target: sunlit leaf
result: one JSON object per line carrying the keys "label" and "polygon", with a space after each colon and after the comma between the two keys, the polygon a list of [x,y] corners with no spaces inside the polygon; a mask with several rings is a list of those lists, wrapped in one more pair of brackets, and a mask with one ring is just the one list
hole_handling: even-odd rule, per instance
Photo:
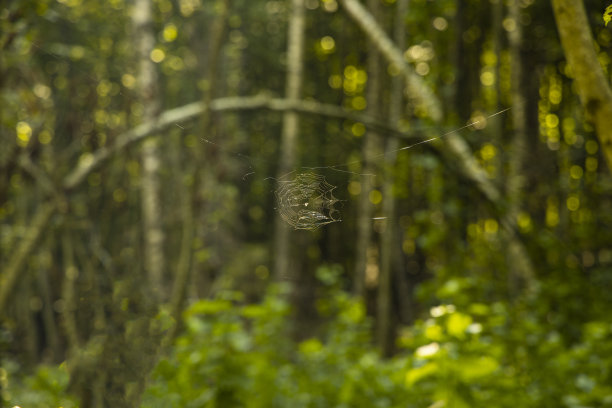
{"label": "sunlit leaf", "polygon": [[465,336],[465,332],[472,322],[472,318],[467,315],[459,313],[455,313],[450,315],[447,323],[447,327],[448,333],[456,337],[461,338]]}
{"label": "sunlit leaf", "polygon": [[605,10],[603,15],[603,19],[605,24],[605,27],[612,19],[612,4],[610,4]]}

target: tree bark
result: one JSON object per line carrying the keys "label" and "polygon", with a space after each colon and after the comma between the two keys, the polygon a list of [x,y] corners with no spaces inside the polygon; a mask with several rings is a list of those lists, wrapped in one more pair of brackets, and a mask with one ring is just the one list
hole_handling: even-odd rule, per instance
{"label": "tree bark", "polygon": [[565,55],[575,80],[576,86],[580,99],[589,119],[595,126],[597,136],[608,165],[608,169],[612,171],[612,91],[599,62],[594,46],[594,42],[582,0],[552,0],[553,9],[561,41]]}
{"label": "tree bark", "polygon": [[[162,226],[163,215],[161,208],[161,198],[159,176],[161,162],[158,137],[153,137],[148,139],[143,143],[141,155],[142,169],[142,220],[144,240],[144,266],[153,297],[161,301],[162,295],[165,262],[164,251],[164,232]],[[158,78],[155,64],[150,57],[155,45],[155,34],[153,30],[152,0],[136,0],[134,7],[133,21],[135,32],[136,45],[139,61],[137,88],[138,98],[144,107],[143,122],[156,121],[160,112],[160,107],[158,97]]]}
{"label": "tree bark", "polygon": [[[305,16],[304,0],[291,0],[288,28],[287,61],[286,96],[288,100],[298,100],[301,94],[303,63],[303,51]],[[299,117],[296,111],[286,111],[283,117],[283,124],[280,147],[280,161],[277,176],[278,180],[295,168],[296,158],[296,147],[299,130]],[[289,275],[290,247],[290,227],[277,215],[275,222],[274,263],[274,273],[278,279]]]}

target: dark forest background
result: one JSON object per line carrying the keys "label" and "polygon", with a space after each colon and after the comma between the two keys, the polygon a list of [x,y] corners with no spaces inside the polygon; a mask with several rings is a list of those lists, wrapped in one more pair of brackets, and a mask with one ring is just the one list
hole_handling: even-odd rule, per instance
{"label": "dark forest background", "polygon": [[[612,27],[603,25],[607,2],[558,0],[268,0],[23,0],[2,2],[0,16],[0,406],[45,407],[612,407],[612,73]],[[307,218],[315,224],[336,209],[330,223],[299,230],[278,215],[290,201],[282,195],[289,184],[294,198],[308,188],[294,181],[302,172],[323,176],[330,187]]]}

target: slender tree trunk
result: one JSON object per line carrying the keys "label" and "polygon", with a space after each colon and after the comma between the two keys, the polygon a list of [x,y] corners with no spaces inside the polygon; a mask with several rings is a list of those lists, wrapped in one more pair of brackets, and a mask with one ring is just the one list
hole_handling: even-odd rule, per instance
{"label": "slender tree trunk", "polygon": [[465,43],[463,35],[466,29],[467,10],[466,9],[466,0],[456,0],[456,6],[457,8],[452,29],[455,34],[453,50],[451,50],[452,54],[456,76],[453,86],[453,105],[461,120],[465,120],[471,116],[471,103],[472,97],[468,69],[466,60],[469,60],[467,56]]}
{"label": "slender tree trunk", "polygon": [[[184,187],[182,197],[182,210],[183,222],[180,252],[170,300],[171,314],[176,322],[180,321],[180,315],[185,301],[192,263],[193,241],[195,234],[195,222],[196,216],[193,205],[196,194],[196,188],[200,185],[201,177],[197,169],[191,169],[194,173],[190,185]],[[207,71],[204,76],[209,85],[203,96],[202,126],[205,137],[209,138],[211,129],[211,103],[216,89],[215,84],[217,79],[218,63],[220,56],[227,23],[227,18],[229,11],[229,0],[221,0],[217,9],[219,14],[211,26],[209,34],[210,42]],[[169,332],[165,339],[167,343],[172,341],[179,328],[177,324]]]}
{"label": "slender tree trunk", "polygon": [[[302,85],[304,29],[305,21],[305,11],[304,0],[291,0],[288,28],[287,61],[286,94],[286,99],[295,100],[300,98]],[[277,179],[288,173],[296,166],[296,148],[299,129],[299,115],[293,111],[288,111],[283,116],[283,123],[280,148],[280,160]],[[278,215],[275,220],[274,271],[277,278],[282,278],[291,274],[289,270],[290,252],[290,228]]]}
{"label": "slender tree trunk", "polygon": [[74,247],[70,231],[66,229],[62,234],[62,255],[64,263],[64,275],[62,285],[62,298],[64,305],[62,315],[63,326],[67,336],[70,351],[77,350],[80,346],[80,342],[75,312],[76,314],[76,282],[79,272],[74,260]]}
{"label": "slender tree trunk", "polygon": [[[523,73],[521,49],[522,45],[522,27],[519,20],[520,16],[519,0],[511,0],[509,4],[509,18],[516,20],[516,28],[509,33],[510,58],[511,62],[511,82],[512,116],[514,133],[509,151],[509,162],[506,186],[506,192],[508,203],[508,209],[505,215],[508,223],[516,223],[524,198],[524,165],[526,150],[526,139],[527,127],[526,122],[525,99],[523,95]],[[534,271],[530,261],[520,246],[510,239],[508,244],[506,253],[509,273],[509,281],[511,292],[517,294],[520,283],[529,287],[533,287]]]}
{"label": "slender tree trunk", "polygon": [[[396,216],[396,201],[393,193],[394,181],[394,170],[399,142],[398,138],[388,138],[385,147],[385,177],[383,187],[383,214],[386,218],[386,227],[381,238],[381,255],[379,285],[377,295],[377,342],[384,355],[389,356],[393,350],[393,341],[394,337],[392,315],[392,304],[393,292],[392,287],[394,259],[397,255],[397,247],[396,243],[397,233],[395,220]],[[397,126],[401,118],[403,102],[403,81],[399,75],[391,79],[389,114],[389,120],[392,125]],[[404,19],[408,9],[409,0],[398,0],[395,12],[394,27],[394,40],[399,49],[404,49],[406,44],[406,36]]]}
{"label": "slender tree trunk", "polygon": [[[142,169],[142,218],[144,241],[144,261],[145,271],[154,297],[158,300],[162,298],[165,259],[164,254],[164,232],[162,226],[162,216],[159,174],[161,163],[158,137],[153,137],[148,139],[143,143],[141,155]],[[155,41],[155,34],[153,30],[153,4],[151,0],[136,0],[134,6],[133,22],[135,30],[136,50],[138,54],[139,62],[137,89],[139,99],[144,107],[143,121],[156,121],[160,112],[160,107],[158,98],[158,78],[155,64],[151,59],[151,53],[154,49]]]}
{"label": "slender tree trunk", "polygon": [[552,0],[553,9],[561,41],[568,63],[571,68],[582,104],[590,120],[594,123],[599,141],[609,169],[612,169],[612,91],[597,57],[594,46],[594,42],[582,0]]}
{"label": "slender tree trunk", "polygon": [[[53,313],[52,289],[49,280],[48,267],[43,266],[39,266],[37,278],[38,289],[41,294],[43,307],[41,309],[45,333],[48,345],[51,351],[50,362],[59,361],[61,355],[60,340],[54,312]],[[47,253],[47,257],[50,259],[52,255]]]}
{"label": "slender tree trunk", "polygon": [[[372,237],[372,217],[374,208],[370,200],[370,194],[374,188],[374,177],[366,176],[361,179],[361,190],[359,198],[357,214],[357,228],[354,281],[355,294],[364,296],[366,289],[366,272],[369,249]],[[380,93],[381,83],[380,55],[374,43],[370,40],[368,46],[367,71],[368,78],[366,99],[368,104],[367,112],[369,116],[378,117],[381,103]],[[368,130],[365,135],[362,149],[363,165],[363,174],[376,174],[376,169],[372,159],[377,155],[380,138],[376,132]],[[368,0],[368,5],[375,21],[378,14],[378,0]]]}

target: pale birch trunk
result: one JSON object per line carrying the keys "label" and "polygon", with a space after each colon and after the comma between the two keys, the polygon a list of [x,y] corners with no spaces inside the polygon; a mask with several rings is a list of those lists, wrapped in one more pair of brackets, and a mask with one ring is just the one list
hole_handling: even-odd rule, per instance
{"label": "pale birch trunk", "polygon": [[[290,100],[296,100],[300,98],[302,85],[305,9],[303,0],[291,0],[288,28],[287,61],[286,92],[286,98]],[[296,148],[299,131],[299,114],[294,111],[288,111],[284,113],[280,148],[280,159],[277,180],[295,168],[296,158]],[[289,267],[290,253],[290,228],[278,215],[275,220],[274,267],[274,272],[277,278],[282,278],[290,275]]]}
{"label": "pale birch trunk", "polygon": [[[158,136],[147,139],[143,144],[141,153],[142,173],[142,183],[141,188],[142,200],[142,216],[144,247],[144,267],[153,296],[159,300],[163,297],[162,292],[165,260],[164,253],[164,232],[162,226],[162,216],[159,171],[161,164]],[[150,56],[155,44],[155,34],[153,30],[153,19],[152,15],[153,5],[152,0],[136,0],[134,4],[133,22],[135,31],[136,47],[138,58],[137,92],[140,103],[144,106],[143,122],[156,121],[160,111],[160,107],[158,99],[158,80],[156,67]]]}

